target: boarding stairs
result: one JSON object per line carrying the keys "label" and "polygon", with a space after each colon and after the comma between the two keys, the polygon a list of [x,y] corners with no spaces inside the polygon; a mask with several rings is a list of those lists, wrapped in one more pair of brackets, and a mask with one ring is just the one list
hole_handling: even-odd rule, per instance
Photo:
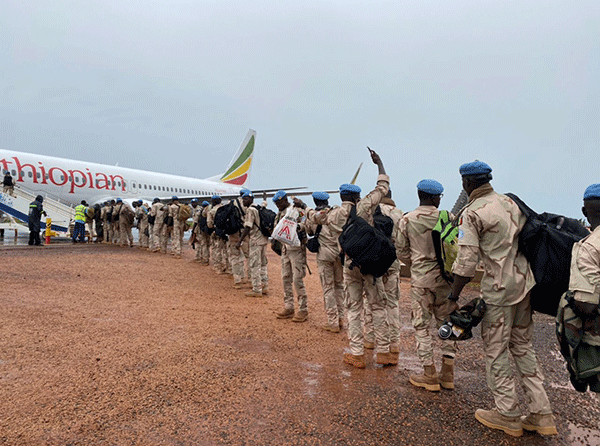
{"label": "boarding stairs", "polygon": [[[0,210],[11,217],[10,222],[6,222],[0,223],[0,228],[22,230],[28,232],[28,216],[30,203],[33,202],[38,194],[31,191],[19,185],[15,185],[13,195],[6,193],[0,193]],[[43,205],[43,209],[47,213],[47,217],[42,216],[41,230],[46,228],[46,218],[51,218],[51,229],[60,236],[67,236],[69,229],[69,224],[73,220],[75,213],[74,207],[64,203],[58,199],[46,194],[41,194],[44,198]]]}

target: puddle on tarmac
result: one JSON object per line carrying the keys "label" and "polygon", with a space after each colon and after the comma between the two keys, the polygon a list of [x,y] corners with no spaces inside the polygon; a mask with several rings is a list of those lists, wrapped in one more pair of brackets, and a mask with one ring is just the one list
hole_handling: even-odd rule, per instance
{"label": "puddle on tarmac", "polygon": [[567,439],[570,445],[581,446],[600,446],[600,432],[599,430],[580,427],[569,422],[568,426],[569,432]]}
{"label": "puddle on tarmac", "polygon": [[304,394],[310,397],[314,397],[318,393],[318,389],[320,385],[318,376],[323,367],[322,365],[313,363],[303,362],[300,364],[306,369],[305,374],[305,378],[303,379],[305,386]]}

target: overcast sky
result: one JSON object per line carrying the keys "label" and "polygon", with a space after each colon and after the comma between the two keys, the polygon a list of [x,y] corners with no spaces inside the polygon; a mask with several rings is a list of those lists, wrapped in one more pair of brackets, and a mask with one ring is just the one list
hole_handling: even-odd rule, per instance
{"label": "overcast sky", "polygon": [[0,4],[0,148],[23,151],[202,178],[222,173],[250,127],[258,132],[250,188],[305,186],[311,189],[333,189],[350,180],[360,162],[365,162],[358,183],[366,193],[374,185],[376,174],[365,145],[381,153],[398,206],[407,212],[417,206],[416,185],[421,178],[435,178],[446,186],[442,207],[451,208],[461,188],[458,165],[478,158],[493,166],[494,186],[498,192],[515,192],[535,209],[579,217],[583,190],[600,178],[600,8],[598,0],[492,1],[179,1],[39,1],[3,0]]}

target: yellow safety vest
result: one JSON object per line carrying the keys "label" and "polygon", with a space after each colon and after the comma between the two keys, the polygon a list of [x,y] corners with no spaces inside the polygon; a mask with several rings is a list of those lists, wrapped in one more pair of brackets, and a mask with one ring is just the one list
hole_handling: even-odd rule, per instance
{"label": "yellow safety vest", "polygon": [[75,218],[73,218],[77,221],[85,222],[85,213],[86,207],[82,204],[81,204],[75,207]]}

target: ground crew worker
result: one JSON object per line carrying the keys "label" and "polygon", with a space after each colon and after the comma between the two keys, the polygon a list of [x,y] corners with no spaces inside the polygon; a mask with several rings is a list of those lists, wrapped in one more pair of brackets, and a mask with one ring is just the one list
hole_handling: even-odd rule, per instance
{"label": "ground crew worker", "polygon": [[6,193],[14,197],[14,186],[15,184],[13,179],[9,171],[6,171],[5,174],[3,181],[3,193]]}
{"label": "ground crew worker", "polygon": [[[352,261],[347,257],[343,271],[345,292],[347,301],[348,334],[350,342],[350,353],[345,353],[342,361],[357,368],[365,368],[364,349],[364,338],[362,324],[363,293],[365,293],[372,311],[374,325],[375,339],[376,363],[384,365],[395,365],[398,361],[398,355],[390,353],[388,324],[386,316],[386,302],[382,278],[376,278],[371,275],[363,275],[357,266],[352,266]],[[340,234],[349,217],[352,207],[356,206],[356,214],[370,224],[374,225],[373,215],[376,208],[389,189],[389,178],[386,174],[383,164],[378,154],[370,150],[373,163],[377,165],[379,174],[376,188],[360,201],[360,187],[352,184],[342,184],[339,189],[342,203],[339,208],[329,213],[327,222]]]}
{"label": "ground crew worker", "polygon": [[533,324],[529,292],[536,282],[526,258],[518,250],[518,236],[527,219],[509,197],[496,193],[490,184],[492,169],[484,162],[476,161],[460,166],[463,187],[469,196],[469,203],[460,215],[458,241],[458,254],[452,270],[454,279],[448,299],[456,302],[463,288],[474,276],[479,259],[485,271],[481,283],[481,295],[486,304],[486,310],[481,324],[486,363],[487,383],[494,396],[495,408],[491,410],[478,409],[475,413],[475,418],[487,427],[502,430],[511,436],[521,436],[523,432],[517,395],[510,360],[512,354],[524,389],[529,401],[529,427],[546,434],[557,434],[549,400],[543,385],[543,377],[532,346]]}
{"label": "ground crew worker", "polygon": [[43,198],[41,195],[38,195],[33,202],[31,202],[29,206],[28,221],[28,225],[30,232],[28,245],[41,245],[40,234],[40,221],[42,215],[47,216],[46,212],[43,209],[43,204],[42,206]]}
{"label": "ground crew worker", "polygon": [[[226,239],[217,235],[215,232],[210,236],[213,238],[212,253],[212,261],[215,271],[219,274],[227,274],[227,262]],[[212,195],[211,207],[207,214],[207,227],[210,229],[215,229],[214,222],[216,212],[221,207],[222,198],[218,195]]]}
{"label": "ground crew worker", "polygon": [[434,317],[437,327],[441,326],[450,313],[457,309],[457,303],[447,300],[450,285],[443,279],[436,255],[432,235],[432,231],[439,219],[439,205],[444,188],[437,180],[423,179],[417,185],[419,205],[416,209],[404,215],[397,225],[397,238],[395,242],[398,258],[411,261],[411,286],[410,293],[412,324],[415,330],[417,354],[424,368],[424,374],[412,374],[409,379],[411,384],[432,391],[438,391],[442,387],[449,389],[454,389],[453,367],[457,344],[449,339],[443,340],[442,345],[443,360],[440,375],[437,374],[434,361],[432,336],[429,332],[429,327]]}
{"label": "ground crew worker", "polygon": [[162,248],[166,246],[163,242],[164,227],[165,209],[164,204],[158,199],[160,198],[155,197],[152,204],[150,214],[154,222],[153,225],[153,235],[152,252],[160,252]]}
{"label": "ground crew worker", "polygon": [[119,231],[120,237],[119,242],[121,246],[128,246],[133,247],[133,241],[132,226],[133,222],[134,212],[130,205],[122,201],[122,199],[118,197],[117,201],[118,214],[119,218]]}
{"label": "ground crew worker", "polygon": [[321,329],[330,332],[337,333],[343,328],[344,316],[344,301],[343,268],[340,255],[341,250],[338,240],[339,235],[330,226],[325,225],[329,213],[336,208],[329,205],[328,201],[330,197],[328,193],[318,191],[311,194],[317,208],[307,210],[307,218],[305,226],[308,232],[318,237],[319,249],[316,257],[323,294],[324,306],[328,322]]}
{"label": "ground crew worker", "polygon": [[[586,188],[583,198],[583,212],[590,224],[592,233],[574,245],[572,249],[569,288],[560,301],[557,319],[557,333],[562,353],[568,363],[571,382],[577,391],[584,392],[589,388],[592,392],[600,393],[600,225],[600,184],[593,184]],[[527,430],[537,430],[529,419],[525,417],[522,427]]]}
{"label": "ground crew worker", "polygon": [[211,242],[209,230],[207,226],[207,213],[210,209],[210,205],[208,201],[203,201],[200,208],[200,213],[197,221],[198,223],[197,229],[198,229],[197,237],[198,245],[198,250],[200,250],[200,260],[201,264],[205,265],[209,265],[210,256],[210,252]]}
{"label": "ground crew worker", "polygon": [[111,212],[112,219],[111,229],[112,237],[112,244],[118,244],[120,236],[119,221],[119,210],[121,206],[117,204],[116,199],[111,199],[112,213]]}
{"label": "ground crew worker", "polygon": [[245,293],[246,296],[253,297],[260,297],[265,294],[268,294],[268,280],[266,247],[269,239],[260,231],[260,220],[259,211],[257,207],[252,206],[254,197],[252,191],[246,190],[242,196],[243,205],[246,209],[246,213],[244,219],[244,228],[237,244],[239,249],[244,244],[247,236],[249,236],[249,267],[251,275],[252,290]]}
{"label": "ground crew worker", "polygon": [[72,237],[73,243],[81,242],[85,242],[85,231],[86,209],[86,201],[82,200],[80,204],[75,207],[74,226]]}
{"label": "ground crew worker", "polygon": [[[307,295],[303,279],[306,273],[306,252],[304,231],[302,231],[299,237],[301,243],[299,247],[295,247],[288,244],[282,244],[281,261],[281,271],[284,293],[284,309],[276,314],[277,319],[285,319],[292,318],[292,322],[302,322],[307,321],[308,317],[307,304]],[[286,194],[283,190],[279,190],[273,197],[273,201],[279,210],[275,218],[274,227],[278,224],[281,219],[286,215],[287,210],[291,205]],[[300,213],[297,221],[299,225],[303,220],[305,204],[301,201],[295,198],[293,206],[298,208]],[[294,305],[293,284],[297,294],[298,312],[294,311]],[[300,229],[298,225],[298,234]]]}
{"label": "ground crew worker", "polygon": [[137,221],[139,234],[139,248],[149,248],[149,235],[148,212],[148,208],[143,204],[142,200],[137,200],[136,214],[135,216]]}
{"label": "ground crew worker", "polygon": [[101,209],[101,213],[100,217],[103,223],[103,244],[110,244],[111,240],[110,218],[111,208],[109,201],[105,201]]}

